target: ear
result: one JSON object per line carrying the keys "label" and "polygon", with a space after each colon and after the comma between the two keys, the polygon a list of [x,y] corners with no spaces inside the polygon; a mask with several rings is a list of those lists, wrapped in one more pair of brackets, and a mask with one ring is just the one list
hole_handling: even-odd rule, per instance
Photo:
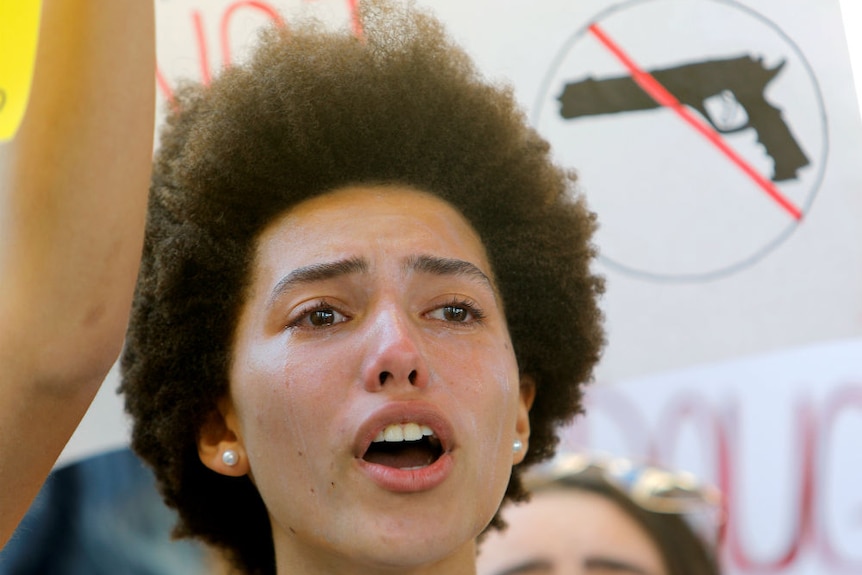
{"label": "ear", "polygon": [[515,432],[515,437],[519,439],[522,444],[522,448],[513,454],[513,464],[518,464],[522,462],[529,448],[530,427],[529,412],[535,399],[536,389],[535,380],[530,376],[526,375],[522,375],[520,381],[520,393]]}
{"label": "ear", "polygon": [[[218,409],[211,413],[199,431],[198,436],[198,452],[201,462],[210,469],[222,475],[237,477],[247,475],[250,470],[249,460],[238,432],[238,424],[233,405],[229,398],[225,398],[219,401]],[[237,456],[236,464],[230,466],[223,460],[224,453],[229,450],[233,451]]]}

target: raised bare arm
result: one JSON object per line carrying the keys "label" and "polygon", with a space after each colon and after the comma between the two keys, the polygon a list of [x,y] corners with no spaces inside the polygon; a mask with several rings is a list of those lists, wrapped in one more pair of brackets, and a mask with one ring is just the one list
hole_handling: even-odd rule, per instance
{"label": "raised bare arm", "polygon": [[155,55],[154,8],[151,0],[44,0],[39,47],[29,108],[14,142],[0,146],[0,316],[0,545],[5,544],[85,412],[121,348],[139,262],[152,151]]}

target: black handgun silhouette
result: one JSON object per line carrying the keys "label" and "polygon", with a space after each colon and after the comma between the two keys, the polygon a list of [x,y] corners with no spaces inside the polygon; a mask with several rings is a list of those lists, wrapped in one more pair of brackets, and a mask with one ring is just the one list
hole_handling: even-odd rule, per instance
{"label": "black handgun silhouette", "polygon": [[[774,164],[773,182],[797,178],[797,170],[810,163],[784,121],[780,110],[765,100],[764,92],[766,87],[784,67],[784,61],[769,70],[760,59],[747,56],[710,60],[650,71],[650,75],[681,102],[697,110],[719,133],[726,134],[753,128]],[[560,114],[564,119],[658,108],[659,104],[640,87],[630,75],[596,80],[590,76],[584,80],[566,84],[559,98],[561,105]]]}

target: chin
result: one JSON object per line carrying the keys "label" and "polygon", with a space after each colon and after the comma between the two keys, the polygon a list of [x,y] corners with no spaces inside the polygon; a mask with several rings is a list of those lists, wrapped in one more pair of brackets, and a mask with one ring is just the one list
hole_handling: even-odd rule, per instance
{"label": "chin", "polygon": [[[444,518],[431,515],[419,520],[401,517],[394,517],[387,520],[375,530],[369,529],[362,538],[365,543],[361,549],[356,549],[355,562],[373,567],[381,572],[393,571],[398,572],[436,565],[456,564],[463,561],[474,562],[476,554],[475,541],[485,525],[456,525],[452,518]],[[357,539],[353,543],[361,543]],[[441,572],[449,572],[441,568]]]}

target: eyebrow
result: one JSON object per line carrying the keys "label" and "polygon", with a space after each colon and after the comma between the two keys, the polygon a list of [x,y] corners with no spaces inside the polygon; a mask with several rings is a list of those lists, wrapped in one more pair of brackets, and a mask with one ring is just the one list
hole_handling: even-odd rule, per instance
{"label": "eyebrow", "polygon": [[282,278],[272,289],[268,302],[269,307],[283,293],[296,286],[335,278],[347,275],[366,272],[369,266],[366,260],[359,258],[348,258],[342,260],[313,264],[295,269]]}
{"label": "eyebrow", "polygon": [[[585,560],[583,566],[587,572],[594,570],[615,571],[621,574],[640,575],[651,575],[648,571],[641,567],[624,561],[602,557],[590,557]],[[530,559],[496,572],[492,575],[527,575],[543,573],[551,573],[554,567],[553,562],[547,559],[538,559]]]}
{"label": "eyebrow", "polygon": [[[297,286],[331,279],[348,275],[367,272],[370,267],[367,260],[357,257],[340,260],[313,264],[295,269],[278,281],[271,291],[267,306],[270,307],[281,294]],[[487,285],[496,294],[496,290],[490,278],[475,265],[463,260],[426,255],[416,255],[407,259],[404,268],[408,270],[441,276],[464,276],[478,280]]]}
{"label": "eyebrow", "polygon": [[553,569],[553,564],[550,560],[544,559],[530,559],[523,562],[506,568],[496,572],[492,575],[525,575],[541,573],[551,573]]}
{"label": "eyebrow", "polygon": [[647,570],[639,566],[626,561],[602,557],[589,557],[584,562],[584,566],[587,571],[601,569],[605,571],[615,571],[622,574],[641,575],[651,575]]}
{"label": "eyebrow", "polygon": [[496,295],[496,290],[492,281],[482,270],[472,263],[463,260],[425,255],[411,256],[406,262],[405,267],[409,270],[441,276],[464,276],[478,280],[482,283],[486,284]]}

